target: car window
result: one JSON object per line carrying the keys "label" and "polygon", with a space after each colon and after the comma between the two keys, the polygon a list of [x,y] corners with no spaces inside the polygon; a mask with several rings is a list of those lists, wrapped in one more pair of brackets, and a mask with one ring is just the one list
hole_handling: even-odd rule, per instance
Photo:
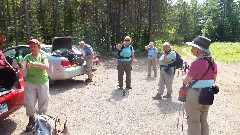
{"label": "car window", "polygon": [[16,52],[16,50],[14,49],[10,49],[5,52],[4,53],[5,56],[9,56],[10,57],[15,58]]}
{"label": "car window", "polygon": [[51,53],[51,49],[53,48],[50,47],[41,47],[41,49],[47,53]]}
{"label": "car window", "polygon": [[26,55],[31,53],[30,49],[28,47],[24,47],[20,49],[19,52],[19,56],[20,58],[24,58]]}

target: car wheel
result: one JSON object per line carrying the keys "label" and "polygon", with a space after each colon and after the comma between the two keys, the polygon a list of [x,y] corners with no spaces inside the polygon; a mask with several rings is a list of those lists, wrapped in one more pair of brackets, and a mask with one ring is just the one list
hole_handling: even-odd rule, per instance
{"label": "car wheel", "polygon": [[54,81],[50,79],[50,77],[48,77],[49,79],[49,85],[53,85],[54,83]]}

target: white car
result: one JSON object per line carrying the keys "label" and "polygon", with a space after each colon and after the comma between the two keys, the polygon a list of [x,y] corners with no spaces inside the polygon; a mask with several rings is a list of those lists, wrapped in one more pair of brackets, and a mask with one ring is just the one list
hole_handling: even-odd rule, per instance
{"label": "white car", "polygon": [[[86,63],[82,58],[78,58],[77,62],[76,64],[76,60],[67,58],[67,56],[63,56],[62,53],[64,51],[59,51],[56,53],[53,52],[53,53],[43,51],[43,50],[47,50],[43,48],[48,48],[48,50],[50,46],[45,46],[43,45],[41,50],[39,51],[42,53],[46,55],[48,59],[49,63],[49,68],[47,71],[47,72],[49,76],[49,80],[50,84],[53,84],[55,80],[64,80],[73,78],[73,77],[81,75],[85,73],[86,69]],[[15,46],[4,49],[3,52],[8,62],[14,66],[20,66],[19,61],[25,57],[26,55],[30,53],[30,49],[28,45],[17,45],[19,46]]]}

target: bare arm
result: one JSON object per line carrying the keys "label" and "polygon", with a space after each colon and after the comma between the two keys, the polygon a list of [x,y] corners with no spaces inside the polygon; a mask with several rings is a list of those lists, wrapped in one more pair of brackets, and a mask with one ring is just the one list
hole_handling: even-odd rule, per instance
{"label": "bare arm", "polygon": [[93,52],[91,51],[88,56],[86,54],[82,57],[86,60],[90,58],[93,57]]}
{"label": "bare arm", "polygon": [[168,54],[164,53],[164,60],[167,64],[169,61],[167,57],[167,55]]}
{"label": "bare arm", "polygon": [[131,55],[131,65],[132,65],[135,57],[134,56],[134,51]]}
{"label": "bare arm", "polygon": [[183,79],[183,84],[185,85],[189,84],[192,79],[193,81],[193,78],[189,76],[185,76]]}
{"label": "bare arm", "polygon": [[214,82],[216,82],[217,74],[214,74],[213,77]]}
{"label": "bare arm", "polygon": [[123,44],[117,44],[116,47],[119,51],[120,50]]}

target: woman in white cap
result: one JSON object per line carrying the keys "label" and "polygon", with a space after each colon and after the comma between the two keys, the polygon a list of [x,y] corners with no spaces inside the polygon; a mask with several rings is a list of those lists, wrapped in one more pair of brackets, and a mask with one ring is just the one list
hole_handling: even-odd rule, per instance
{"label": "woman in white cap", "polygon": [[145,46],[145,48],[148,52],[148,61],[147,59],[148,63],[148,75],[146,76],[151,76],[151,69],[153,69],[154,73],[154,77],[157,77],[157,65],[156,67],[157,63],[157,54],[158,52],[156,47],[154,47],[154,43],[152,42],[150,42],[149,45]]}
{"label": "woman in white cap", "polygon": [[201,99],[202,92],[206,90],[209,91],[215,84],[216,79],[217,75],[217,66],[215,62],[213,60],[210,54],[211,54],[209,47],[211,43],[211,40],[207,38],[202,36],[198,36],[191,42],[187,42],[188,45],[192,46],[192,47],[191,51],[193,55],[197,57],[196,60],[191,63],[189,70],[187,73],[186,77],[183,78],[183,81],[184,85],[188,85],[189,89],[186,98],[185,109],[187,116],[188,131],[188,135],[209,135],[209,126],[207,120],[208,113],[209,107],[210,105],[203,104],[200,99]]}
{"label": "woman in white cap", "polygon": [[[34,114],[37,110],[37,114],[44,114],[47,112],[49,97],[50,97],[49,90],[49,84],[48,75],[46,71],[49,67],[48,59],[47,59],[46,55],[39,52],[41,47],[40,46],[40,42],[36,39],[31,39],[27,41],[28,46],[29,45],[31,53],[26,55],[23,60],[26,61],[26,67],[27,72],[25,84],[24,103],[24,104],[26,108],[26,114],[29,118],[29,121],[26,127],[26,132],[30,131],[34,128],[35,122]],[[38,109],[36,110],[35,106],[38,101]]]}

